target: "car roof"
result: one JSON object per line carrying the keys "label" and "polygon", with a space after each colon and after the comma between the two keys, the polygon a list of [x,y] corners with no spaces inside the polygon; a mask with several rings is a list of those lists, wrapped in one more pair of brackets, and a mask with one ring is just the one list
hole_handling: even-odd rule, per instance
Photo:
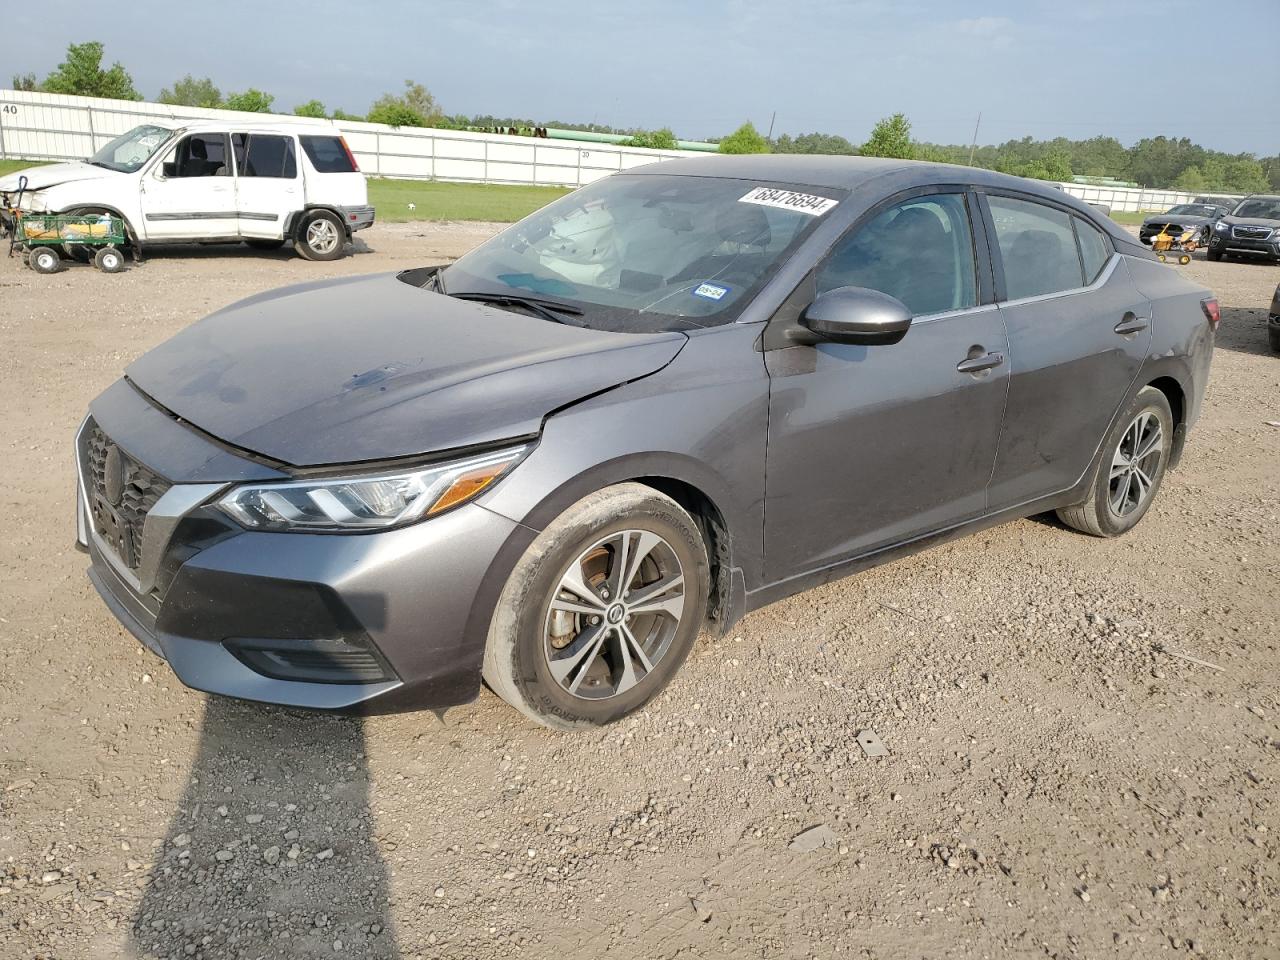
{"label": "car roof", "polygon": [[1013,176],[982,168],[921,161],[853,156],[784,154],[759,154],[755,155],[718,155],[670,160],[628,169],[623,173],[664,174],[769,181],[834,189],[854,190],[874,182],[877,189],[887,195],[917,187],[950,184],[966,184],[978,187],[1002,188],[1036,196],[1071,207],[1115,236],[1126,236],[1111,220],[1054,183]]}
{"label": "car roof", "polygon": [[196,133],[205,132],[219,132],[233,130],[287,130],[291,132],[309,132],[333,134],[340,133],[334,122],[312,118],[295,118],[284,116],[259,117],[252,114],[246,114],[244,119],[232,118],[211,120],[197,119],[186,120],[176,117],[159,120],[146,120],[147,125],[160,126],[170,129]]}

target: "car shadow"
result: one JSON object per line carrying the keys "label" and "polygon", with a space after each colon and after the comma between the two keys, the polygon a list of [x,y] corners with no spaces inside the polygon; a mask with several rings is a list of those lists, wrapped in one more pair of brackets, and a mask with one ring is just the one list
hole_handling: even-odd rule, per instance
{"label": "car shadow", "polygon": [[206,701],[198,748],[187,785],[162,842],[152,853],[150,873],[131,931],[138,955],[172,957],[198,956],[395,958],[399,955],[390,918],[389,872],[379,852],[369,801],[369,777],[362,720],[290,711],[211,696]]}
{"label": "car shadow", "polygon": [[1259,307],[1249,308],[1223,306],[1221,310],[1221,322],[1215,338],[1215,349],[1255,355],[1274,356],[1268,340],[1267,328],[1268,304]]}
{"label": "car shadow", "polygon": [[[275,249],[258,249],[239,242],[226,243],[148,244],[141,249],[141,259],[144,264],[149,260],[199,260],[220,259],[266,261],[304,260],[294,249],[292,243],[286,243]],[[346,245],[346,256],[358,256],[376,252],[363,238],[357,237]]]}

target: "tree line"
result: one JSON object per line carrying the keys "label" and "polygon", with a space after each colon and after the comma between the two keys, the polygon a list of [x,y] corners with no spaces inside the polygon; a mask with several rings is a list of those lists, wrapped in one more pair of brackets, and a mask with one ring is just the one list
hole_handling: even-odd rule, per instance
{"label": "tree line", "polygon": [[[1075,176],[1111,178],[1150,187],[1173,188],[1192,193],[1209,192],[1246,193],[1280,190],[1280,155],[1259,158],[1249,153],[1230,154],[1204,147],[1186,138],[1156,136],[1127,147],[1113,137],[1037,140],[1028,137],[999,144],[975,146],[915,141],[908,118],[898,113],[878,121],[866,141],[858,145],[839,135],[818,132],[765,138],[750,121],[717,142],[722,153],[784,153],[864,155],[973,165],[1020,176],[1067,182]],[[625,136],[624,145],[674,150],[678,139],[670,127],[653,130],[511,117],[447,115],[425,85],[406,79],[403,90],[381,95],[363,115],[330,108],[316,98],[291,108],[297,116],[381,123],[396,126],[475,129],[552,127]],[[130,100],[143,100],[127,70],[118,61],[103,67],[103,44],[95,41],[69,45],[65,60],[41,82],[33,73],[13,77],[14,89]],[[224,94],[211,79],[187,75],[159,92],[159,103],[264,113],[283,113],[270,93],[254,88]]]}

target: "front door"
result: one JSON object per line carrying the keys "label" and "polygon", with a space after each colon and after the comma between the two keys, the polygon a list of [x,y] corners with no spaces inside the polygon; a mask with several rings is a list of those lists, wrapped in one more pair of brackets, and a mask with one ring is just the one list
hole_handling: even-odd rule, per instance
{"label": "front door", "polygon": [[281,239],[287,214],[303,208],[301,184],[294,137],[290,135],[250,133],[233,133],[232,138],[236,169],[236,202],[240,235],[251,238]]}
{"label": "front door", "polygon": [[1068,210],[1024,197],[990,195],[987,199],[995,241],[996,273],[1003,280],[1000,309],[1008,330],[1011,364],[1008,405],[990,490],[991,509],[998,510],[1066,490],[1082,478],[1145,359],[1150,341],[1151,306],[1132,283],[1125,263],[1102,232]]}
{"label": "front door", "polygon": [[235,191],[227,133],[202,133],[189,135],[178,142],[140,182],[144,235],[147,240],[190,240],[231,238],[238,234]]}
{"label": "front door", "polygon": [[884,346],[858,346],[827,343],[768,351],[765,360],[771,379],[770,421],[766,474],[766,577],[776,582],[982,515],[986,506],[986,487],[995,459],[1008,379],[1007,345],[1002,317],[994,304],[981,304],[970,205],[963,192],[926,194],[890,204],[841,239],[811,277],[813,294],[843,286],[869,287],[897,297],[913,312],[913,324],[902,342]]}

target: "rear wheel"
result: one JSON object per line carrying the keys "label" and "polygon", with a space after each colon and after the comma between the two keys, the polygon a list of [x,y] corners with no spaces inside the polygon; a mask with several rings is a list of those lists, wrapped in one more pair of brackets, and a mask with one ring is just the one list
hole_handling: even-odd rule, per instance
{"label": "rear wheel", "polygon": [[706,614],[709,574],[706,550],[694,520],[673,500],[643,485],[628,482],[599,491],[573,505],[537,537],[513,570],[495,611],[486,646],[483,671],[486,681],[500,697],[535,721],[559,730],[608,724],[638,710],[664,688],[682,664],[698,635]]}
{"label": "rear wheel", "polygon": [[296,234],[295,249],[304,258],[316,261],[331,261],[341,258],[345,252],[345,229],[334,213],[320,210],[307,214],[299,225]]}
{"label": "rear wheel", "polygon": [[98,250],[94,258],[94,264],[101,272],[112,274],[122,272],[125,267],[125,258],[121,251],[112,246],[106,246]]}
{"label": "rear wheel", "polygon": [[1172,413],[1164,393],[1153,387],[1143,387],[1109,436],[1088,499],[1082,503],[1058,510],[1057,514],[1064,523],[1083,532],[1102,537],[1114,537],[1126,532],[1140,521],[1156,496],[1168,464],[1174,429]]}

